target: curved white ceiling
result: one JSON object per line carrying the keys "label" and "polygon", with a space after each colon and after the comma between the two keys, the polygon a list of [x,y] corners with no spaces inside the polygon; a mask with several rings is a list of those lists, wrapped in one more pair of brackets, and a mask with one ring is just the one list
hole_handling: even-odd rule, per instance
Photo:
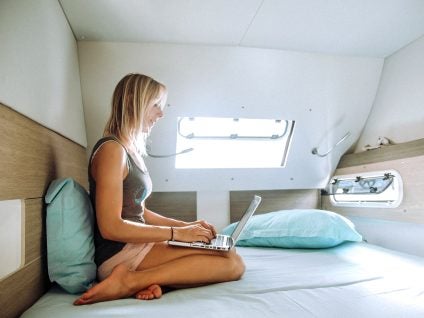
{"label": "curved white ceiling", "polygon": [[377,57],[386,57],[415,40],[424,35],[424,0],[418,0],[118,0],[59,0],[78,41],[151,42],[256,47],[334,54]]}

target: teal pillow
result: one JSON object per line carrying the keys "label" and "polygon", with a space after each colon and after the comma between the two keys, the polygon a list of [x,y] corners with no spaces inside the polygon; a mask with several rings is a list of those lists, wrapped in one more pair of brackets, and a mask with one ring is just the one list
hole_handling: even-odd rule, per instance
{"label": "teal pillow", "polygon": [[46,226],[47,230],[47,248],[48,270],[50,280],[57,283],[68,292],[73,293],[80,293],[86,291],[91,285],[96,278],[96,266],[94,262],[94,249],[93,232],[94,220],[93,211],[88,194],[84,188],[71,178],[53,180],[49,187],[45,199],[47,206]]}
{"label": "teal pillow", "polygon": [[[362,236],[355,229],[353,223],[345,217],[330,211],[311,209],[296,209],[294,210],[284,210],[253,216],[242,233],[236,245],[241,246],[257,246],[270,247],[293,248],[326,248],[338,245],[345,241],[362,241]],[[230,235],[237,223],[233,223],[223,230],[224,234]]]}

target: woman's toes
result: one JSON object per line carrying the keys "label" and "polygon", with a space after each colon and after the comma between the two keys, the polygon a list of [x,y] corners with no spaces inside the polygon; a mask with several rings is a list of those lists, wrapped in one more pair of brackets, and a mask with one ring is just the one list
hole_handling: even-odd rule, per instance
{"label": "woman's toes", "polygon": [[139,291],[135,296],[136,298],[142,300],[149,300],[157,298],[160,298],[162,295],[162,291],[160,286],[155,284],[148,287],[149,288]]}

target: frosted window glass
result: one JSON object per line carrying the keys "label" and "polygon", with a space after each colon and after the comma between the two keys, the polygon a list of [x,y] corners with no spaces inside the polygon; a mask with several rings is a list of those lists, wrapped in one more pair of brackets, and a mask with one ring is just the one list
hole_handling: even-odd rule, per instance
{"label": "frosted window glass", "polygon": [[191,148],[195,149],[176,158],[176,168],[262,168],[281,167],[285,166],[290,143],[294,128],[294,121],[267,119],[244,119],[222,118],[208,118],[204,117],[196,118],[183,117],[178,119],[177,146],[176,153]]}

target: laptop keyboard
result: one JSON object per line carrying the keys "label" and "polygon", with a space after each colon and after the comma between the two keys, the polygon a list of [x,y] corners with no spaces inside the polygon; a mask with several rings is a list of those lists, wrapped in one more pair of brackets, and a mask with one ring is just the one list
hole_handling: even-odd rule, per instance
{"label": "laptop keyboard", "polygon": [[212,240],[210,244],[217,246],[222,246],[227,244],[228,238],[227,236],[221,235],[218,234],[215,239]]}

